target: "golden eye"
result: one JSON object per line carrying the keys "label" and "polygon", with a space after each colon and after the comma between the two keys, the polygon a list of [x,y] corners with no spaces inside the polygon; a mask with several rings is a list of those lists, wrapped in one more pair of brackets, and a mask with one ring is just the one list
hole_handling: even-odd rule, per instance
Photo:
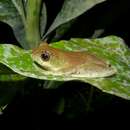
{"label": "golden eye", "polygon": [[44,51],[41,55],[42,60],[47,61],[50,59],[50,53],[48,51]]}

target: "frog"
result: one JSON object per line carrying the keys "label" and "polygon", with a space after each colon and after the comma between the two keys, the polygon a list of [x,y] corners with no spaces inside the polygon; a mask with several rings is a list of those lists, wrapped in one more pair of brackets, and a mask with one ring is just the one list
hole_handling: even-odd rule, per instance
{"label": "frog", "polygon": [[109,77],[114,75],[118,72],[117,71],[108,61],[103,58],[97,56],[93,53],[91,53],[87,51],[81,51],[79,50],[75,51],[71,51],[65,50],[50,46],[48,43],[44,42],[43,41],[40,45],[32,50],[32,58],[34,62],[37,67],[41,68],[41,71],[44,70],[44,74],[46,72],[53,75],[58,75],[76,77],[96,78],[98,78]]}

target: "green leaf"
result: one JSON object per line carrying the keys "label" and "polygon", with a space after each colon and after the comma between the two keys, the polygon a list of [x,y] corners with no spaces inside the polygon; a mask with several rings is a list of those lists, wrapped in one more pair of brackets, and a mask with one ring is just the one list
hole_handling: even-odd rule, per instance
{"label": "green leaf", "polygon": [[48,34],[54,30],[59,26],[67,22],[68,22],[73,19],[79,16],[91,8],[97,4],[102,2],[106,0],[65,0],[65,1],[60,12],[58,14],[50,28],[49,28],[47,32],[43,38],[45,38]]}
{"label": "green leaf", "polygon": [[25,22],[25,9],[24,5],[23,0],[12,0],[12,2],[17,10],[23,21]]}
{"label": "green leaf", "polygon": [[60,40],[64,35],[71,27],[75,20],[71,20],[71,21],[64,24],[63,24],[56,29],[55,34],[55,35],[51,41],[54,42]]}
{"label": "green leaf", "polygon": [[121,38],[114,36],[107,36],[109,37],[94,39],[72,39],[68,41],[62,41],[51,44],[51,46],[65,50],[72,51],[80,50],[83,51],[88,51],[94,54],[107,60],[117,69],[117,73],[115,76],[104,78],[93,78],[65,76],[66,75],[59,76],[55,74],[49,74],[44,70],[35,65],[31,57],[31,49],[30,51],[26,51],[16,46],[4,44],[0,46],[0,62],[2,63],[11,69],[15,72],[20,74],[24,76],[40,79],[49,80],[64,81],[75,80],[79,80],[90,84],[98,88],[103,91],[108,93],[113,94],[126,99],[130,99],[130,52],[129,48],[125,45],[123,40]]}
{"label": "green leaf", "polygon": [[9,81],[7,82],[12,81],[23,81],[27,78],[23,76],[18,74],[0,74],[0,81],[5,81],[3,82],[7,81],[5,82]]}
{"label": "green leaf", "polygon": [[41,15],[40,20],[40,31],[41,37],[44,35],[46,27],[47,21],[47,11],[45,3],[42,3],[42,8],[41,6],[42,10],[41,8],[41,13],[40,17]]}
{"label": "green leaf", "polygon": [[5,82],[10,81],[21,81],[26,79],[27,78],[23,76],[16,73],[7,67],[2,64],[0,64],[0,81],[5,81],[3,82],[7,81]]}
{"label": "green leaf", "polygon": [[23,47],[27,49],[28,47],[25,37],[25,31],[24,27],[25,21],[24,17],[22,4],[21,0],[19,0],[19,2],[16,0],[0,0],[0,21],[4,22],[11,26],[17,39],[21,45]]}
{"label": "green leaf", "polygon": [[0,64],[0,74],[10,74],[14,73],[12,70],[2,64]]}

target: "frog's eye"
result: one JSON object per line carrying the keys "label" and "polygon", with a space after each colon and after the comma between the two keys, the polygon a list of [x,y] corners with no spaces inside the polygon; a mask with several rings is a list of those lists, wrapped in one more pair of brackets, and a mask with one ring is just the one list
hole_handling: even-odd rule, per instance
{"label": "frog's eye", "polygon": [[50,53],[48,51],[44,51],[41,55],[42,60],[47,61],[50,59]]}

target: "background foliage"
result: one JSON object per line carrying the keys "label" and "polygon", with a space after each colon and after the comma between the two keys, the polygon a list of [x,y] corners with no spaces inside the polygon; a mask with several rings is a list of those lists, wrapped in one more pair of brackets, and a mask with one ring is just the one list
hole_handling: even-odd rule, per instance
{"label": "background foliage", "polygon": [[[43,81],[28,79],[21,82],[21,76],[15,79],[20,79],[20,82],[16,84],[13,83],[13,88],[11,87],[6,89],[2,86],[8,86],[12,80],[12,78],[9,82],[3,81],[5,82],[1,81],[1,91],[4,96],[0,96],[4,105],[8,103],[12,100],[11,106],[10,104],[5,111],[5,116],[8,112],[7,120],[11,119],[8,117],[14,117],[15,119],[22,120],[22,123],[24,123],[28,120],[23,120],[19,118],[25,116],[29,118],[32,114],[34,118],[29,122],[30,126],[34,121],[37,126],[41,122],[36,121],[35,118],[43,119],[43,117],[46,117],[46,122],[50,122],[50,116],[53,121],[57,119],[57,114],[55,115],[55,111],[59,112],[63,117],[72,117],[79,116],[83,118],[84,113],[86,113],[86,107],[88,112],[91,116],[87,114],[87,118],[91,119],[97,119],[97,117],[101,117],[106,118],[110,116],[117,118],[117,115],[126,115],[124,119],[128,116],[129,118],[129,102],[119,98],[101,92],[95,88],[91,89],[89,85],[87,84],[71,82],[66,83],[56,89],[48,90],[42,89],[42,87],[46,87],[50,85],[47,84],[42,85]],[[129,6],[130,5],[128,0],[124,1],[121,0],[117,1],[113,1],[109,0],[96,6],[87,12],[72,20],[68,23],[61,26],[51,33],[47,38],[48,41],[56,41],[60,39],[69,39],[72,37],[78,37],[82,38],[91,37],[105,36],[113,34],[121,37],[129,44],[129,29],[128,31],[129,22],[128,18]],[[47,20],[42,21],[46,27],[43,27],[44,32],[40,32],[41,37],[43,33],[46,32],[52,23],[55,17],[62,7],[63,1],[57,0],[58,1],[45,0],[46,7],[43,5],[44,12],[47,12],[47,19],[44,14],[43,14],[42,18]],[[27,46],[23,41],[25,37],[15,39],[12,31],[10,27],[0,22],[0,27],[5,29],[0,32],[0,36],[1,43],[11,43],[20,45],[16,43],[21,43],[22,47],[27,49],[32,47],[31,45]],[[0,12],[2,12],[0,15],[0,19],[6,18],[2,14],[8,14],[10,11],[7,13],[6,10],[0,8]],[[19,33],[14,34],[17,35],[22,36],[26,33],[19,35],[20,31],[25,28],[21,26]],[[12,21],[11,27],[13,27],[13,30],[17,29],[18,26],[15,28]],[[0,5],[2,1],[3,2],[7,2],[7,0],[0,0]],[[8,101],[8,91],[11,96]],[[18,77],[13,75],[11,78],[14,77],[13,80]],[[19,17],[12,16],[14,20]],[[48,83],[54,85],[56,83],[50,82]],[[16,6],[18,1],[14,1]],[[17,89],[21,84],[21,89]],[[23,113],[20,114],[21,110],[25,112]],[[111,111],[111,115],[107,114]],[[31,23],[30,26],[34,26]],[[12,70],[10,74],[12,75]],[[11,8],[13,10],[10,3]],[[37,114],[35,113],[37,110]],[[37,40],[38,38],[34,39]],[[34,36],[34,34],[31,35]]]}

